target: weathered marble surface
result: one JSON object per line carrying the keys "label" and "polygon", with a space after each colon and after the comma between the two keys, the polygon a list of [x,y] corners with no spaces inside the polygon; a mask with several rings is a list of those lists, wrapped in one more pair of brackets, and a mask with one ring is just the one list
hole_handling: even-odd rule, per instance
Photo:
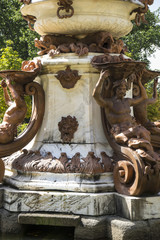
{"label": "weathered marble surface", "polygon": [[[86,157],[89,151],[94,152],[96,156],[100,157],[100,153],[104,151],[110,156],[112,155],[112,150],[107,142],[103,129],[101,119],[100,109],[93,98],[92,95],[93,90],[99,77],[99,72],[91,66],[90,62],[94,55],[92,52],[87,56],[79,57],[72,53],[67,55],[67,59],[65,54],[61,54],[52,58],[47,55],[37,58],[41,61],[43,68],[40,76],[36,79],[44,88],[46,98],[45,103],[45,114],[41,128],[37,135],[26,148],[34,150],[40,149],[40,152],[45,155],[47,152],[51,152],[54,157],[59,158],[62,151],[65,152],[70,159],[76,154],[74,153],[80,152],[81,157]],[[58,124],[61,120],[62,117],[66,117],[70,115],[72,117],[76,117],[79,125],[77,130],[74,134],[74,138],[72,139],[70,144],[63,144],[58,126]],[[78,70],[79,74],[81,77],[73,88],[69,89],[63,88],[56,76],[58,71],[65,70],[68,65],[70,66],[72,70]]]}
{"label": "weathered marble surface", "polygon": [[131,221],[138,221],[160,219],[160,195],[147,197],[133,197],[123,196],[114,192],[102,193],[84,193],[60,191],[56,191],[44,190],[40,191],[20,190],[14,189],[10,187],[3,186],[0,190],[1,194],[3,197],[1,201],[1,207],[9,211],[14,212],[32,212],[30,213],[39,212],[49,213],[53,212],[63,214],[76,214],[89,216],[116,215],[129,219]]}
{"label": "weathered marble surface", "polygon": [[131,20],[135,19],[135,13],[130,15],[133,10],[139,7],[145,6],[138,0],[125,1],[121,0],[117,1],[113,0],[107,0],[105,1],[101,0],[97,1],[93,0],[86,1],[88,0],[74,0],[72,6],[74,9],[74,14],[71,18],[59,19],[57,16],[57,10],[58,8],[57,1],[49,0],[32,0],[32,4],[26,5],[21,8],[21,13],[26,16],[27,15],[31,15],[37,18],[34,28],[40,35],[44,35],[53,33],[62,34],[82,35],[98,31],[106,31],[111,33],[114,37],[118,38],[123,36],[129,33],[132,29],[132,25]]}
{"label": "weathered marble surface", "polygon": [[13,169],[6,169],[5,176],[5,183],[9,184],[9,185],[22,190],[56,190],[65,191],[84,192],[88,192],[92,193],[99,192],[103,192],[114,191],[113,175],[111,172],[94,175],[89,174],[73,173],[65,173],[61,174],[57,173],[41,172],[29,172],[23,173],[19,171],[17,171]]}
{"label": "weathered marble surface", "polygon": [[67,192],[45,191],[24,191],[18,190],[11,188],[4,188],[4,201],[3,205],[6,210],[13,212],[50,212],[74,214],[77,214],[93,216],[97,216],[109,214],[114,214],[115,212],[114,200],[113,193],[97,193],[99,194],[91,193],[81,193]]}
{"label": "weathered marble surface", "polygon": [[124,196],[119,194],[116,194],[116,198],[117,214],[122,217],[127,218],[134,221],[150,219],[155,219],[160,218],[160,195],[153,196],[137,197]]}

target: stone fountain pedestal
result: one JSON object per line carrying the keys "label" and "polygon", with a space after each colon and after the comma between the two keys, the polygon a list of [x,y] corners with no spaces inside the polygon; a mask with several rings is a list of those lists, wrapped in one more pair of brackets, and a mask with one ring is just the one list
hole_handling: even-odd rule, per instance
{"label": "stone fountain pedestal", "polygon": [[[21,232],[24,226],[29,224],[38,225],[65,226],[75,228],[74,239],[79,240],[107,239],[118,240],[153,239],[160,240],[160,231],[156,228],[160,222],[160,206],[159,202],[160,196],[139,198],[123,196],[115,192],[111,167],[112,150],[107,141],[102,126],[100,108],[92,97],[92,93],[99,77],[99,72],[91,64],[91,59],[100,53],[90,53],[86,56],[80,57],[71,52],[52,57],[46,56],[38,57],[42,64],[42,72],[36,79],[43,87],[45,94],[45,113],[42,125],[37,135],[26,147],[27,151],[16,153],[5,159],[6,167],[4,182],[0,189],[0,232]],[[94,33],[98,31],[109,31],[116,39],[130,32],[132,28],[132,24],[130,20],[134,19],[136,14],[133,10],[144,6],[140,1],[136,0],[125,1],[105,0],[98,1],[92,0],[73,1],[74,14],[71,18],[61,19],[57,18],[57,1],[49,0],[32,0],[29,4],[22,6],[21,13],[26,16],[32,15],[36,18],[35,29],[40,35],[55,34],[66,34],[74,35],[79,39],[90,33]]]}
{"label": "stone fountain pedestal", "polygon": [[[134,240],[138,238],[148,240],[152,239],[159,240],[160,233],[157,227],[160,222],[160,216],[159,212],[160,206],[159,202],[160,196],[139,198],[120,195],[114,191],[113,177],[112,172],[94,173],[76,173],[70,172],[62,173],[46,172],[47,169],[38,172],[29,170],[32,165],[40,164],[42,168],[45,167],[45,155],[50,151],[56,159],[60,158],[61,152],[65,152],[69,162],[76,153],[80,151],[80,160],[82,163],[90,151],[99,159],[98,164],[102,163],[102,159],[101,152],[105,151],[106,153],[111,155],[112,151],[105,138],[101,123],[100,110],[92,97],[92,92],[99,76],[98,72],[90,64],[93,54],[79,58],[74,54],[70,54],[66,61],[63,54],[52,59],[47,56],[41,57],[43,68],[41,75],[36,79],[43,87],[46,93],[46,110],[44,119],[40,130],[37,135],[27,147],[28,151],[33,150],[33,156],[38,149],[42,158],[33,159],[33,161],[28,161],[23,165],[24,169],[15,169],[11,166],[22,153],[17,153],[7,158],[5,177],[4,181],[6,186],[2,186],[0,190],[1,196],[1,232],[21,232],[26,225],[46,225],[66,227],[75,227],[74,239],[79,240],[105,239]],[[66,117],[69,115],[76,118],[79,125],[70,143],[64,143],[59,130],[58,125],[62,117]],[[80,78],[73,88],[68,89],[63,87],[57,77],[59,71],[65,71],[68,66],[73,70],[77,70]],[[90,170],[94,170],[93,164]],[[56,160],[51,159],[50,163]]]}

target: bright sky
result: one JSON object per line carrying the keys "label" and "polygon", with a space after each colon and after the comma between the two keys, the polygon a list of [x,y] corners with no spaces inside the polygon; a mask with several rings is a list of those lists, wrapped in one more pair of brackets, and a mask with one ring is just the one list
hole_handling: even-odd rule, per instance
{"label": "bright sky", "polygon": [[[160,72],[160,49],[155,50],[157,51],[148,59],[151,61],[151,65],[150,66],[152,70],[159,70]],[[153,5],[149,6],[150,10],[153,11],[157,10],[160,6],[160,0],[154,0],[154,1]]]}

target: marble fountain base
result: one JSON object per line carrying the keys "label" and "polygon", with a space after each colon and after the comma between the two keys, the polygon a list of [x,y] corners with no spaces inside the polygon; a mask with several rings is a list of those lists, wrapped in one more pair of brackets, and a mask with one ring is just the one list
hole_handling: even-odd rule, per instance
{"label": "marble fountain base", "polygon": [[74,239],[79,240],[91,240],[95,239],[112,240],[145,239],[149,240],[153,239],[158,240],[160,239],[160,232],[159,228],[160,220],[160,196],[144,197],[135,197],[123,196],[114,192],[93,193],[85,192],[57,191],[45,190],[21,190],[11,186],[2,185],[0,188],[0,231],[4,233],[13,233],[22,232],[27,225],[46,225],[51,226],[70,227],[74,228]]}
{"label": "marble fountain base", "polygon": [[[18,153],[17,157],[10,156],[6,161],[6,169],[4,181],[0,188],[0,231],[4,233],[22,232],[25,225],[46,225],[66,227],[75,227],[74,239],[79,240],[107,239],[118,240],[152,239],[156,240],[160,240],[160,232],[159,228],[160,220],[160,196],[144,197],[133,197],[123,196],[115,192],[112,173],[104,171],[105,163],[103,156],[112,156],[112,151],[107,142],[102,127],[100,109],[93,98],[92,93],[99,76],[99,72],[91,66],[90,62],[94,55],[90,53],[87,57],[78,57],[73,54],[68,54],[68,60],[62,55],[52,59],[47,56],[40,57],[43,66],[42,73],[36,80],[41,83],[46,93],[45,114],[41,129],[31,143],[26,147],[28,153],[24,152],[23,157]],[[71,143],[66,143],[66,136],[68,140],[68,128],[61,131],[60,126],[60,122],[68,117],[74,121],[75,132],[69,139]],[[71,163],[77,155],[80,166],[78,172],[74,172],[75,162]],[[40,167],[42,171],[36,171],[36,167]],[[67,173],[61,164],[61,163],[65,165]],[[90,164],[94,159],[94,167]],[[58,173],[54,172],[58,165]],[[47,171],[47,168],[51,168],[51,172]],[[80,172],[82,168],[84,172]]]}

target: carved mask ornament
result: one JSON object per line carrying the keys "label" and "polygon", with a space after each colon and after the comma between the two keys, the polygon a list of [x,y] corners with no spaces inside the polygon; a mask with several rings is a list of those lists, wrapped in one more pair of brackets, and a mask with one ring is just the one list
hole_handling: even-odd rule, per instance
{"label": "carved mask ornament", "polygon": [[69,89],[74,87],[77,82],[77,81],[82,77],[78,75],[78,71],[76,70],[71,70],[70,66],[68,66],[67,65],[66,70],[62,70],[57,72],[57,76],[56,77],[60,82],[63,88],[65,88]]}
{"label": "carved mask ornament", "polygon": [[73,138],[74,138],[74,134],[77,130],[78,126],[79,125],[77,120],[76,117],[71,117],[70,115],[66,117],[62,117],[62,119],[58,124],[59,130],[61,133],[61,138],[64,143],[70,143]]}

